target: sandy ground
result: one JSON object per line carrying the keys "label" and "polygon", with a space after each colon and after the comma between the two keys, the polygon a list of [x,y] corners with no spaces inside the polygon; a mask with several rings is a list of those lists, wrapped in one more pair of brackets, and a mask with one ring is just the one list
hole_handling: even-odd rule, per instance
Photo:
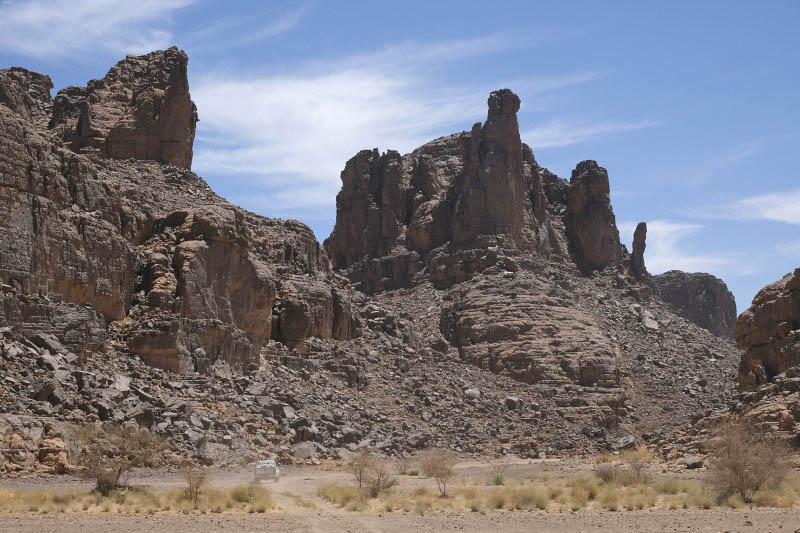
{"label": "sandy ground", "polygon": [[[800,532],[800,510],[757,509],[735,510],[626,511],[530,512],[491,511],[484,514],[465,512],[429,512],[422,516],[401,511],[390,513],[363,513],[344,511],[316,496],[316,487],[326,483],[349,482],[348,473],[323,469],[284,467],[281,481],[269,484],[279,508],[264,514],[230,514],[184,515],[176,513],[158,513],[154,515],[120,515],[100,513],[74,513],[58,515],[23,514],[0,514],[0,531],[45,532],[79,531],[83,533],[107,532],[182,531],[263,531],[348,532],[457,531],[478,532],[497,531],[522,532],[539,531],[570,532],[681,532],[686,531],[729,532]],[[510,477],[548,472],[556,476],[566,476],[588,469],[584,463],[557,461],[535,461],[513,464],[507,472]],[[91,488],[91,483],[69,477],[0,480],[0,487],[23,489]],[[128,482],[163,490],[183,487],[183,482],[179,474],[160,472],[139,472]],[[230,470],[213,473],[214,488],[228,488],[251,480],[251,470]],[[488,475],[490,467],[484,463],[465,463],[458,466],[459,476],[452,488],[458,488],[465,480]],[[403,477],[403,485],[431,486],[432,480]],[[315,504],[315,511],[298,505],[296,497]],[[677,470],[668,475],[684,477],[697,474]]]}

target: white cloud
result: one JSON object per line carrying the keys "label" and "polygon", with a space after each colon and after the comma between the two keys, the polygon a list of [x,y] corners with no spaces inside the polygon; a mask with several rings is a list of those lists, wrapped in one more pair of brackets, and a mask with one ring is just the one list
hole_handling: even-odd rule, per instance
{"label": "white cloud", "polygon": [[734,218],[758,219],[781,222],[792,224],[800,224],[800,189],[797,190],[753,196],[736,201],[730,208],[729,215]]}
{"label": "white cloud", "polygon": [[522,134],[522,139],[534,149],[565,146],[571,145],[587,141],[591,139],[615,133],[626,132],[657,126],[660,122],[647,120],[632,122],[608,122],[593,124],[583,124],[573,123],[560,119],[553,119],[542,125],[529,130]]}
{"label": "white cloud", "polygon": [[169,46],[173,37],[169,27],[169,16],[175,11],[191,4],[194,0],[137,0],[133,2],[120,2],[109,0],[30,0],[26,1],[8,1],[0,4],[0,48],[33,57],[63,57],[100,48],[116,53],[142,53]]}
{"label": "white cloud", "polygon": [[[645,256],[645,264],[648,271],[652,274],[659,274],[669,270],[680,270],[688,272],[707,272],[714,273],[719,271],[730,264],[730,260],[726,257],[687,251],[684,240],[702,230],[703,226],[695,224],[674,222],[666,220],[647,221],[647,232]],[[636,223],[619,223],[620,238],[629,246],[632,241]]]}
{"label": "white cloud", "polygon": [[[476,39],[430,43],[406,43],[386,48],[374,54],[362,54],[324,62],[317,61],[297,66],[291,71],[273,75],[252,75],[240,73],[210,73],[193,82],[192,94],[200,113],[194,163],[195,171],[248,180],[251,187],[260,185],[269,190],[257,200],[255,195],[245,205],[255,210],[255,202],[268,201],[285,209],[333,204],[340,185],[339,175],[346,161],[360,149],[395,149],[404,153],[437,136],[485,118],[487,95],[494,87],[475,85],[450,87],[439,82],[436,70],[449,62],[495,52],[518,45],[505,36],[489,36]],[[590,73],[554,78],[524,80],[524,96],[596,79],[598,75]]]}

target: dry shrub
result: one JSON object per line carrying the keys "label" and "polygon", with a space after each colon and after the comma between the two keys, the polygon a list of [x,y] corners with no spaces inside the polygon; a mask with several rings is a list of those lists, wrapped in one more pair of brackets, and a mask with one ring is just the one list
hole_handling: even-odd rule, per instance
{"label": "dry shrub", "polygon": [[549,504],[548,495],[533,487],[527,487],[514,490],[511,496],[513,507],[514,509],[523,510],[531,510],[533,509],[546,510]]}
{"label": "dry shrub", "polygon": [[367,448],[363,448],[349,460],[347,466],[348,471],[354,476],[359,488],[363,487],[369,471],[374,460],[373,456]]}
{"label": "dry shrub", "polygon": [[488,504],[490,508],[497,509],[502,509],[508,504],[509,500],[509,495],[507,490],[494,490],[489,493],[486,499]]}
{"label": "dry shrub", "polygon": [[613,464],[609,463],[601,463],[595,468],[594,473],[599,479],[605,483],[610,483],[616,478],[617,474],[617,468]]}
{"label": "dry shrub", "polygon": [[506,472],[508,465],[500,460],[496,460],[491,463],[491,467],[492,473],[490,480],[490,484],[499,486],[505,484]]}
{"label": "dry shrub", "polygon": [[392,466],[388,461],[379,459],[373,456],[367,448],[362,448],[359,453],[352,457],[348,463],[348,469],[353,475],[359,487],[366,489],[371,498],[375,498],[382,492],[396,485],[397,481],[391,474]]}
{"label": "dry shrub", "polygon": [[121,476],[134,468],[147,464],[163,446],[163,441],[146,430],[130,426],[98,425],[88,425],[75,430],[75,436],[79,445],[78,464],[83,467],[81,472],[83,476],[95,480],[97,484],[96,490],[106,496],[118,487]]}
{"label": "dry shrub", "polygon": [[353,511],[362,511],[366,509],[368,500],[367,494],[363,489],[346,485],[337,485],[331,484],[318,487],[317,491],[317,495],[322,498],[337,504],[346,509]]}
{"label": "dry shrub", "polygon": [[775,489],[782,482],[789,468],[788,462],[791,452],[788,446],[777,437],[770,433],[761,431],[750,424],[740,421],[723,424],[718,427],[711,448],[713,460],[710,465],[710,480],[720,499],[724,500],[734,494],[739,494],[746,503],[752,502],[755,494],[762,489]]}
{"label": "dry shrub", "polygon": [[204,468],[197,468],[187,467],[182,471],[182,475],[187,484],[186,491],[187,498],[193,502],[196,509],[202,491],[208,482],[208,470]]}
{"label": "dry shrub", "polygon": [[599,492],[598,483],[596,479],[585,475],[579,475],[572,478],[567,483],[573,496],[585,503],[590,500],[594,500]]}
{"label": "dry shrub", "polygon": [[452,477],[457,460],[456,454],[446,449],[431,449],[424,453],[420,462],[422,470],[424,474],[435,479],[437,486],[442,497],[447,497],[447,484]]}
{"label": "dry shrub", "polygon": [[397,485],[397,480],[390,475],[391,467],[390,462],[379,460],[373,460],[367,472],[366,487],[370,496],[374,498],[383,492]]}
{"label": "dry shrub", "polygon": [[618,511],[620,504],[620,497],[618,489],[614,487],[606,487],[600,494],[598,499],[600,506],[610,511]]}
{"label": "dry shrub", "polygon": [[647,475],[647,467],[652,462],[653,457],[649,449],[645,447],[640,447],[634,450],[627,450],[621,453],[620,457],[628,466],[629,471],[634,480],[639,481],[645,480]]}

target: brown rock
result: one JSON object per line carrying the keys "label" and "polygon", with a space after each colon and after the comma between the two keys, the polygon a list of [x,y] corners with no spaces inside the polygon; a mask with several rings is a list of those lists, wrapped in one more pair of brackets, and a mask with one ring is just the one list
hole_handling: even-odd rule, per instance
{"label": "brown rock", "polygon": [[566,242],[560,220],[551,221],[539,167],[530,148],[520,142],[516,113],[519,108],[519,98],[507,88],[490,94],[487,123],[474,125],[472,130],[434,140],[402,157],[396,152],[362,151],[349,161],[341,175],[343,186],[337,198],[337,223],[325,246],[336,268],[341,270],[363,291],[371,293],[408,287],[422,271],[444,285],[457,282],[494,263],[490,260],[477,262],[471,258],[485,256],[480,252],[490,245],[513,249],[536,249],[546,256],[566,256]]}
{"label": "brown rock", "polygon": [[733,338],[733,331],[736,320],[736,305],[734,297],[722,280],[712,275],[703,273],[687,273],[680,271],[670,271],[652,277],[652,282],[660,298],[671,305],[681,316],[719,336],[729,339]]}
{"label": "brown rock", "polygon": [[[104,157],[125,159],[129,158],[159,161],[191,169],[197,110],[189,95],[187,72],[188,56],[174,47],[141,56],[129,56],[112,67],[104,78],[90,81],[85,91],[71,87],[59,92],[56,98],[52,127],[73,150],[95,150]],[[80,112],[77,122],[73,122],[78,108]]]}
{"label": "brown rock", "polygon": [[579,163],[572,173],[567,199],[566,231],[573,249],[576,264],[584,271],[598,270],[618,262],[621,257],[621,248],[618,231],[610,201],[610,191],[607,171],[594,161],[587,160]]}
{"label": "brown rock", "polygon": [[46,129],[49,121],[52,108],[52,100],[49,92],[53,87],[50,77],[18,67],[14,67],[10,69],[0,70],[0,103],[21,116],[23,120],[34,124],[40,129]]}
{"label": "brown rock", "polygon": [[637,226],[634,233],[634,237],[630,262],[631,274],[638,279],[645,277],[648,275],[645,265],[644,254],[646,247],[647,224],[644,222],[640,222]]}
{"label": "brown rock", "polygon": [[737,379],[740,391],[751,390],[772,381],[773,377],[784,372],[800,363],[800,268],[781,279],[761,289],[753,300],[751,307],[742,313],[736,323],[734,334],[738,347],[746,351],[742,356]]}

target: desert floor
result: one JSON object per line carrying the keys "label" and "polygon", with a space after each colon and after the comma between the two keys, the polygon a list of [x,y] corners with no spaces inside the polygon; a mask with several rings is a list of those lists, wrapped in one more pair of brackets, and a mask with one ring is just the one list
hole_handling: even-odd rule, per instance
{"label": "desert floor", "polygon": [[[696,531],[719,532],[757,531],[790,532],[800,531],[800,509],[746,509],[610,511],[582,510],[574,512],[490,510],[484,514],[466,511],[430,511],[421,516],[410,512],[373,510],[362,512],[346,511],[316,495],[317,486],[332,483],[351,483],[351,476],[345,471],[331,470],[329,466],[311,467],[294,467],[286,466],[279,482],[269,483],[277,508],[262,514],[182,514],[178,512],[159,512],[155,514],[122,514],[91,512],[70,512],[62,514],[12,513],[0,514],[0,531],[49,532],[53,531],[108,532],[161,531],[277,531],[336,532],[462,531],[478,532],[495,531],[556,531],[653,532]],[[568,476],[585,471],[590,472],[594,465],[573,461],[521,461],[508,466],[507,479],[547,473],[554,476]],[[92,483],[68,476],[0,480],[0,488],[31,490],[91,489]],[[164,491],[183,488],[184,482],[179,472],[139,471],[127,481],[132,485],[141,485]],[[489,463],[474,461],[459,464],[452,489],[457,489],[491,474],[492,467]],[[213,471],[211,485],[218,489],[230,488],[250,481],[252,474],[249,469]],[[409,476],[399,476],[402,488],[424,486],[435,490],[434,480]],[[703,473],[678,469],[667,471],[659,467],[657,474],[673,477],[693,477]]]}

